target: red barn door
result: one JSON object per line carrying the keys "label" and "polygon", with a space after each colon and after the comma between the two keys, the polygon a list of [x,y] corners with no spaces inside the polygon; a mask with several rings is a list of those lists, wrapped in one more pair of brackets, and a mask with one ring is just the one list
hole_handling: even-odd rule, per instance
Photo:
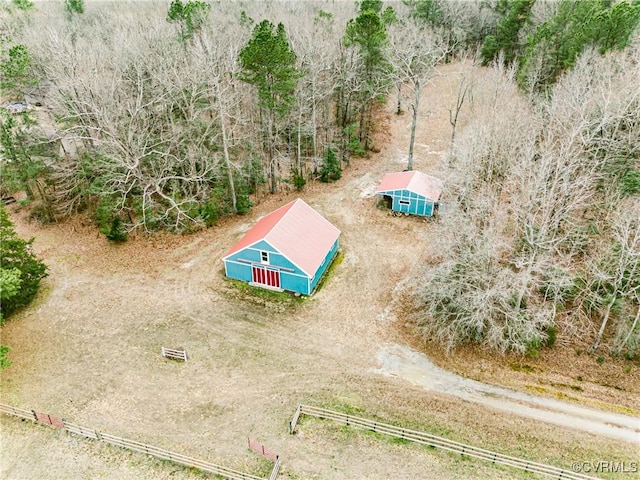
{"label": "red barn door", "polygon": [[258,265],[252,265],[252,272],[253,282],[259,284],[277,288],[280,288],[280,272],[279,270],[266,267]]}

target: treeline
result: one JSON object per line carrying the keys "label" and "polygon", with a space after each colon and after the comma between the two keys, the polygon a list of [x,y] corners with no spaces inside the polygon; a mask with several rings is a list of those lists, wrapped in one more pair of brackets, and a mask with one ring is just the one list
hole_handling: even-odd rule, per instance
{"label": "treeline", "polygon": [[611,50],[621,50],[626,47],[640,20],[640,0],[567,0],[547,1],[525,0],[495,0],[476,3],[452,0],[404,0],[415,16],[437,31],[447,43],[452,54],[479,50],[479,59],[483,65],[489,65],[498,60],[517,68],[517,78],[520,88],[526,91],[543,92],[553,85],[561,74],[575,65],[578,57],[586,48],[596,48],[601,55]]}
{"label": "treeline", "polygon": [[[541,348],[560,342],[581,345],[592,353],[599,349],[634,360],[640,353],[640,81],[640,36],[638,32],[639,2],[561,1],[536,12],[532,1],[497,2],[496,6],[502,15],[493,33],[484,38],[479,57],[493,67],[490,71],[474,68],[461,81],[474,92],[466,100],[474,114],[457,136],[450,153],[449,192],[457,210],[441,219],[446,237],[438,240],[443,262],[427,271],[419,291],[416,317],[422,335],[438,339],[450,350],[461,343],[476,342],[504,352],[513,350],[537,356]],[[545,15],[533,25],[534,13]]]}

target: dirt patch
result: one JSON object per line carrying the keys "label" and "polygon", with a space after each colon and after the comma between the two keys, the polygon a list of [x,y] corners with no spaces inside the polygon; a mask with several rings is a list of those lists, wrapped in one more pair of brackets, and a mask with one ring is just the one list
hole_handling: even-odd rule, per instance
{"label": "dirt patch", "polygon": [[428,390],[433,390],[456,396],[472,402],[550,423],[582,430],[631,442],[637,441],[640,436],[640,423],[636,417],[586,408],[581,406],[538,395],[538,391],[533,389],[528,393],[495,386],[460,376],[436,366],[423,354],[405,345],[392,344],[384,346],[379,352],[378,357],[381,366],[376,372],[405,379]]}

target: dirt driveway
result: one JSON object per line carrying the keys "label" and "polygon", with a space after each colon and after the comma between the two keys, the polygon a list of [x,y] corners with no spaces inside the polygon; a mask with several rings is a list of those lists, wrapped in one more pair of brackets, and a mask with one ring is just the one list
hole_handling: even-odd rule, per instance
{"label": "dirt driveway", "polygon": [[[221,256],[258,218],[295,197],[294,193],[270,196],[247,216],[224,220],[219,226],[182,238],[163,233],[114,246],[108,243],[85,218],[42,228],[16,217],[20,234],[36,236],[35,249],[50,267],[50,274],[36,303],[2,327],[2,343],[11,346],[13,366],[2,373],[2,402],[64,416],[75,423],[253,472],[265,464],[246,448],[246,437],[256,438],[284,456],[284,475],[295,479],[421,478],[428,472],[431,478],[514,478],[514,473],[459,460],[453,456],[341,430],[321,422],[304,421],[297,436],[288,436],[286,426],[298,402],[353,409],[364,414],[419,427],[476,445],[559,464],[590,458],[633,458],[635,445],[520,418],[376,373],[381,349],[401,339],[393,328],[395,288],[437,249],[436,223],[412,217],[393,217],[375,207],[372,192],[384,173],[405,168],[410,116],[396,116],[388,112],[388,126],[379,134],[382,151],[370,159],[355,160],[342,179],[333,185],[311,185],[301,196],[340,229],[343,260],[319,292],[303,302],[267,300],[247,294],[223,279]],[[1,478],[191,478],[195,474],[37,428],[2,419],[4,445],[9,445],[1,462]],[[455,93],[455,76],[448,76],[427,88],[414,168],[438,175],[441,152],[448,146],[447,109]],[[191,360],[185,365],[160,358],[160,346],[187,348]]]}

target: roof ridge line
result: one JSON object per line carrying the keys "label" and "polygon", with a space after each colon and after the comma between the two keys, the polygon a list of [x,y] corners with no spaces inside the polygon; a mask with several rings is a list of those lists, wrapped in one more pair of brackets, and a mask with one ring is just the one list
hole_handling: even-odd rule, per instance
{"label": "roof ridge line", "polygon": [[280,207],[266,216],[272,215],[276,212],[281,209],[285,209],[288,205],[289,207],[282,215],[271,227],[264,235],[263,238],[266,239],[266,238],[282,221],[290,212],[293,206],[292,204],[293,204],[300,198],[297,198],[286,204]]}

